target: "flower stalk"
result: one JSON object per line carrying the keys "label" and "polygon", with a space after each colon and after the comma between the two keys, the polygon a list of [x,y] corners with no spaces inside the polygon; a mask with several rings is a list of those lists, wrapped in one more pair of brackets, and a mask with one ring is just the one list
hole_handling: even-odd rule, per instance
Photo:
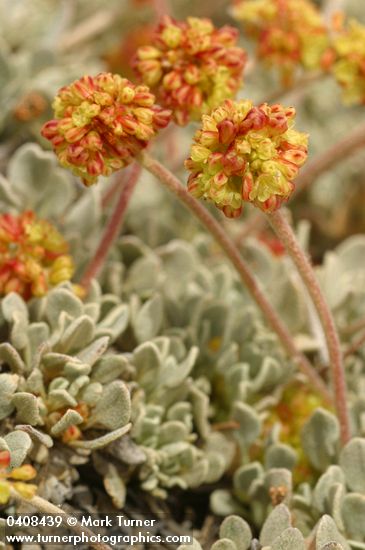
{"label": "flower stalk", "polygon": [[110,204],[112,200],[115,196],[121,189],[126,183],[128,181],[129,173],[128,171],[123,171],[121,174],[120,172],[106,191],[102,196],[101,203],[102,210],[105,210]]}
{"label": "flower stalk", "polygon": [[252,297],[260,309],[271,328],[275,331],[288,354],[296,363],[298,367],[309,379],[323,396],[327,403],[332,403],[330,393],[321,378],[304,355],[298,350],[290,333],[266,297],[254,275],[242,258],[239,249],[229,237],[219,223],[188,191],[172,173],[146,152],[142,152],[139,156],[139,160],[145,169],[151,173],[166,187],[181,200],[185,207],[193,213],[219,244],[236,269],[242,281],[250,292]]}
{"label": "flower stalk", "polygon": [[365,123],[361,123],[350,132],[323,152],[315,157],[312,161],[308,163],[295,180],[296,188],[295,193],[300,193],[308,188],[320,175],[328,170],[333,166],[357,152],[360,148],[365,148]]}
{"label": "flower stalk", "polygon": [[159,19],[165,15],[170,13],[170,8],[168,0],[153,0],[153,5],[157,19]]}
{"label": "flower stalk", "polygon": [[123,184],[115,208],[109,221],[106,226],[105,230],[95,254],[90,263],[87,267],[83,276],[81,283],[84,288],[88,289],[93,278],[97,277],[101,270],[104,264],[108,254],[112,246],[119,235],[128,205],[140,175],[141,171],[141,166],[136,163],[132,166],[128,181],[124,181],[124,173],[122,170],[118,175],[119,180]]}
{"label": "flower stalk", "polygon": [[336,410],[340,425],[341,435],[341,441],[345,445],[350,438],[350,425],[346,394],[346,385],[340,341],[333,317],[328,305],[324,297],[311,264],[308,258],[303,251],[299,244],[291,227],[282,212],[277,211],[272,213],[267,214],[269,220],[275,232],[284,245],[286,249],[296,266],[306,286],[315,306],[321,321],[325,334],[330,359]]}
{"label": "flower stalk", "polygon": [[365,342],[365,332],[364,332],[351,343],[344,352],[344,357],[346,358],[354,354],[358,351],[364,346]]}

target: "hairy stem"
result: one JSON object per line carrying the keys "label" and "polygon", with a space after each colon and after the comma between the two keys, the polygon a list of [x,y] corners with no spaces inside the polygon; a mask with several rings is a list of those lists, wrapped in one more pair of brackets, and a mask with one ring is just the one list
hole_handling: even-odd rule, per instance
{"label": "hairy stem", "polygon": [[155,11],[157,19],[160,19],[162,16],[167,15],[170,13],[170,8],[168,0],[153,0],[153,4]]}
{"label": "hairy stem", "polygon": [[361,348],[364,346],[365,342],[365,332],[364,332],[352,342],[344,352],[344,357],[347,357],[355,353]]}
{"label": "hairy stem", "polygon": [[144,152],[139,157],[142,164],[149,171],[166,187],[179,198],[182,202],[199,220],[219,244],[236,269],[242,281],[248,289],[270,326],[277,334],[284,348],[297,364],[299,368],[311,381],[327,402],[331,403],[331,396],[325,384],[304,355],[298,350],[290,333],[265,295],[254,275],[241,256],[240,251],[215,219],[201,203],[194,198],[173,174],[157,161]]}
{"label": "hairy stem", "polygon": [[[141,172],[141,168],[139,164],[135,163],[132,167],[129,178],[122,187],[115,208],[109,221],[105,229],[95,254],[93,258],[87,267],[81,281],[82,286],[88,289],[92,279],[96,277],[100,272],[103,266],[111,247],[119,235],[127,207]],[[121,181],[123,182],[123,172],[120,172]]]}
{"label": "hairy stem", "polygon": [[322,153],[316,156],[312,161],[307,163],[306,167],[299,174],[295,181],[296,187],[296,193],[303,191],[309,187],[315,180],[319,176],[333,166],[352,155],[362,147],[365,147],[365,123],[362,123],[353,130]]}
{"label": "hairy stem", "polygon": [[269,95],[263,98],[261,102],[265,102],[270,104],[276,102],[284,97],[290,96],[298,92],[302,93],[309,86],[313,83],[317,82],[326,77],[326,73],[320,72],[313,72],[305,75],[293,82],[291,86],[286,87],[275,90]]}
{"label": "hairy stem", "polygon": [[117,173],[115,180],[111,184],[103,195],[102,194],[101,206],[103,210],[108,207],[114,197],[119,190],[121,192],[122,187],[125,185],[129,178],[130,173],[128,170],[124,170],[121,172]]}
{"label": "hairy stem", "polygon": [[364,328],[365,328],[365,318],[361,318],[342,328],[341,331],[344,335],[351,335],[355,333]]}
{"label": "hairy stem", "polygon": [[260,231],[267,225],[267,221],[265,217],[262,213],[256,210],[247,220],[242,226],[241,230],[238,233],[234,238],[234,241],[237,246],[240,246],[246,238],[256,231]]}
{"label": "hairy stem", "polygon": [[103,9],[95,13],[94,13],[87,19],[82,20],[79,24],[60,40],[59,46],[59,50],[63,52],[68,51],[91,38],[104,32],[108,27],[114,23],[118,14],[115,10],[107,9]]}
{"label": "hairy stem", "polygon": [[347,403],[345,375],[343,365],[343,358],[339,338],[332,314],[322,292],[311,264],[308,258],[300,246],[292,229],[282,212],[279,210],[268,215],[269,220],[277,235],[284,245],[296,266],[306,286],[316,308],[324,330],[330,359],[334,391],[336,412],[340,423],[341,435],[342,444],[345,444],[350,439],[350,433],[349,416]]}
{"label": "hairy stem", "polygon": [[[53,514],[62,516],[66,522],[68,528],[80,536],[85,535],[89,538],[89,546],[97,550],[111,550],[111,547],[103,543],[92,543],[90,540],[92,536],[95,541],[96,534],[89,529],[89,528],[81,526],[79,522],[74,523],[76,518],[48,501],[38,496],[35,496],[30,499],[27,499],[20,495],[16,490],[12,489],[11,493],[13,498],[18,502],[35,508],[39,512],[43,514]],[[67,519],[71,519],[70,523],[68,523]]]}

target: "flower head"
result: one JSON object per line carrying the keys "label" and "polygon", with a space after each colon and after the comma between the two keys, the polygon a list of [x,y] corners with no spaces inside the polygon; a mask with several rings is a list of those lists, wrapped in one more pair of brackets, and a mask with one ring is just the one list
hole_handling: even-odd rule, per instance
{"label": "flower head", "polygon": [[68,280],[72,277],[74,269],[71,257],[67,255],[68,245],[59,232],[48,222],[44,220],[38,220],[33,212],[28,211],[16,216],[8,214],[0,214],[0,295],[4,295],[14,291],[20,294],[27,300],[34,296],[42,296],[51,287]]}
{"label": "flower head", "polygon": [[56,119],[49,121],[43,126],[42,135],[51,142],[62,165],[69,168],[77,175],[81,177],[85,185],[91,185],[97,181],[98,176],[107,176],[132,162],[137,154],[145,147],[158,130],[167,126],[171,114],[155,104],[155,99],[146,86],[136,86],[126,79],[110,73],[101,73],[95,77],[86,76],[65,87],[60,90],[53,103]]}
{"label": "flower head", "polygon": [[37,485],[25,483],[26,482],[33,479],[37,474],[36,470],[31,465],[26,464],[9,471],[10,461],[10,455],[9,451],[0,451],[0,505],[6,504],[11,497],[11,490],[14,489],[24,497],[29,499],[29,498],[33,497],[37,489]]}
{"label": "flower head", "polygon": [[333,43],[334,49],[337,57],[332,69],[334,75],[337,80],[343,89],[344,100],[348,103],[365,103],[365,26],[356,21],[351,21],[347,29],[340,33]]}
{"label": "flower head", "polygon": [[294,70],[298,65],[308,69],[315,69],[319,68],[329,46],[329,36],[319,11],[309,0],[238,0],[233,7],[233,16],[238,20],[244,22],[248,32],[258,41],[258,56],[271,65],[280,67],[284,84],[290,84]]}
{"label": "flower head", "polygon": [[238,31],[228,25],[217,30],[210,20],[190,17],[185,22],[179,22],[164,15],[156,31],[153,45],[139,48],[134,61],[134,66],[139,77],[155,92],[159,102],[173,111],[175,121],[182,126],[193,120],[200,120],[202,113],[207,113],[218,106],[224,99],[234,97],[241,84],[243,71],[246,60],[246,53],[236,46]]}
{"label": "flower head", "polygon": [[320,407],[326,407],[321,396],[317,394],[314,390],[296,379],[286,387],[281,396],[278,404],[274,406],[270,413],[266,418],[264,424],[264,432],[267,437],[270,437],[270,432],[276,423],[280,425],[280,433],[279,438],[280,442],[288,445],[296,451],[298,460],[294,470],[294,482],[298,483],[309,480],[315,477],[315,473],[308,459],[303,450],[301,439],[302,428],[314,411]]}
{"label": "flower head", "polygon": [[32,91],[22,97],[13,110],[13,114],[16,119],[21,122],[28,122],[33,120],[37,118],[47,109],[48,105],[47,99],[40,93],[35,91]]}
{"label": "flower head", "polygon": [[191,172],[188,183],[188,189],[196,197],[212,200],[228,217],[236,217],[240,215],[244,202],[251,202],[262,210],[271,212],[277,209],[283,202],[289,198],[294,188],[293,182],[301,165],[305,162],[307,155],[307,135],[293,129],[295,110],[291,108],[285,108],[278,104],[270,106],[265,103],[256,107],[249,101],[235,102],[228,100],[210,114],[203,116],[203,128],[197,131],[191,151],[191,157],[184,163]]}

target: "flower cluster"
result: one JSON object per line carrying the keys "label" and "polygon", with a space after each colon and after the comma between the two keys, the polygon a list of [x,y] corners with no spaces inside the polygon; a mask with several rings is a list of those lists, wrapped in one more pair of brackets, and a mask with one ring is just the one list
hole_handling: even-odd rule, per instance
{"label": "flower cluster", "polygon": [[233,8],[233,15],[236,19],[244,22],[247,28],[248,33],[252,35],[258,43],[258,56],[266,61],[271,65],[280,67],[283,83],[289,85],[296,67],[301,66],[307,69],[319,69],[329,46],[329,36],[318,9],[308,0],[239,0]]}
{"label": "flower cluster", "polygon": [[6,504],[9,500],[11,496],[11,490],[14,489],[24,497],[29,499],[36,493],[37,485],[24,483],[35,478],[37,474],[36,470],[31,465],[27,464],[21,466],[10,471],[9,472],[10,459],[10,455],[9,451],[0,451],[0,505]]}
{"label": "flower cluster", "polygon": [[365,103],[365,26],[356,21],[351,21],[348,28],[345,30],[335,39],[333,44],[337,57],[332,69],[334,75],[344,91],[344,100],[348,103]]}
{"label": "flower cluster", "polygon": [[314,476],[314,472],[303,450],[301,440],[302,429],[305,423],[315,410],[321,407],[325,407],[323,400],[315,391],[299,381],[294,381],[287,386],[282,395],[279,402],[272,410],[265,421],[264,430],[267,436],[275,424],[280,424],[280,442],[290,445],[292,449],[296,450],[298,460],[294,472],[294,479],[296,483],[308,481]]}
{"label": "flower cluster", "polygon": [[217,30],[210,20],[190,17],[183,23],[164,15],[156,31],[153,45],[139,48],[134,61],[134,66],[139,77],[155,92],[159,102],[173,111],[175,121],[182,126],[193,120],[200,120],[202,113],[208,113],[219,105],[224,99],[234,97],[241,84],[243,71],[246,60],[246,53],[236,46],[238,31],[228,25]]}
{"label": "flower cluster", "polygon": [[74,269],[71,257],[67,255],[68,245],[59,232],[48,222],[44,220],[38,220],[33,212],[27,211],[17,216],[6,214],[0,215],[0,295],[4,295],[14,291],[20,294],[26,301],[34,296],[42,296],[51,287],[68,280],[72,277]]}
{"label": "flower cluster", "polygon": [[250,202],[261,209],[270,212],[276,210],[284,200],[289,198],[294,188],[293,182],[301,165],[305,162],[307,155],[307,135],[293,129],[295,110],[291,108],[285,108],[278,104],[270,106],[265,103],[256,107],[249,101],[235,102],[228,100],[210,114],[203,116],[202,129],[197,131],[191,151],[191,157],[184,163],[191,172],[188,183],[188,189],[195,197],[210,199],[229,217],[236,217],[240,215],[244,202]]}
{"label": "flower cluster", "polygon": [[14,118],[21,122],[28,122],[33,120],[37,118],[46,110],[48,105],[47,100],[40,92],[32,91],[22,97],[13,110],[13,114]]}
{"label": "flower cluster", "polygon": [[165,127],[170,119],[170,113],[155,104],[155,99],[146,86],[136,86],[120,76],[109,73],[101,73],[95,77],[85,76],[68,86],[61,88],[53,104],[56,118],[43,125],[42,135],[51,142],[61,164],[71,169],[74,173],[82,178],[84,184],[88,186],[96,182],[99,175],[107,176],[132,162],[137,154],[145,147],[158,130]]}

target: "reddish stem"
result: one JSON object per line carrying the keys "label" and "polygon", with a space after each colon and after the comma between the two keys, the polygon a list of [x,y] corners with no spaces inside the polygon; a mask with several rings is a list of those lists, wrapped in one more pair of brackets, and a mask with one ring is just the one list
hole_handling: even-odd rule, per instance
{"label": "reddish stem", "polygon": [[322,153],[314,157],[312,161],[307,163],[306,167],[299,174],[295,181],[297,194],[307,189],[320,175],[328,170],[333,166],[342,161],[347,159],[351,155],[355,154],[358,150],[365,147],[365,123],[361,123],[341,139],[332,145]]}
{"label": "reddish stem", "polygon": [[293,82],[293,84],[289,86],[275,90],[268,95],[263,98],[262,103],[267,103],[271,104],[277,102],[283,98],[290,95],[290,96],[297,92],[301,93],[311,84],[318,81],[328,75],[322,72],[316,72],[307,74]]}
{"label": "reddish stem", "polygon": [[117,174],[117,176],[103,195],[102,198],[101,204],[103,211],[107,207],[115,195],[127,181],[129,176],[129,170],[127,169]]}
{"label": "reddish stem", "polygon": [[166,159],[170,166],[176,167],[179,169],[183,164],[179,155],[180,150],[179,143],[179,139],[178,132],[179,128],[175,125],[170,125],[170,126],[164,136],[165,141]]}
{"label": "reddish stem", "polygon": [[170,13],[170,12],[168,0],[153,0],[153,4],[157,20],[158,19],[159,20],[162,16],[171,14]]}
{"label": "reddish stem", "polygon": [[[129,179],[122,188],[116,206],[103,234],[95,255],[87,267],[82,279],[81,284],[88,290],[92,279],[96,277],[100,273],[111,247],[117,238],[120,232],[126,210],[135,187],[138,181],[141,172],[141,168],[139,164],[135,163],[132,167]],[[120,178],[123,182],[123,172],[121,172]]]}
{"label": "reddish stem", "polygon": [[325,335],[330,358],[335,400],[335,406],[340,424],[342,444],[345,444],[350,438],[350,426],[346,392],[346,387],[345,374],[343,364],[343,358],[338,334],[332,314],[323,294],[311,264],[308,258],[301,248],[291,227],[282,212],[279,210],[275,212],[267,215],[272,226],[281,241],[295,264],[306,286],[316,308],[324,330]]}
{"label": "reddish stem", "polygon": [[240,423],[234,420],[229,420],[227,421],[220,422],[214,423],[211,426],[211,427],[213,431],[221,431],[236,430],[240,428]]}
{"label": "reddish stem", "polygon": [[345,335],[351,335],[355,333],[364,328],[365,328],[365,320],[364,318],[360,318],[349,325],[342,328],[341,332]]}
{"label": "reddish stem", "polygon": [[139,156],[141,164],[156,177],[159,181],[179,198],[182,202],[199,220],[216,240],[236,269],[242,281],[248,289],[267,321],[278,336],[287,353],[295,360],[300,370],[304,373],[323,396],[327,403],[331,403],[331,397],[328,389],[321,378],[304,355],[298,350],[290,333],[265,295],[254,275],[243,259],[239,250],[234,243],[227,235],[221,225],[187,190],[174,175],[156,160],[144,152]]}
{"label": "reddish stem", "polygon": [[266,218],[262,214],[262,213],[256,210],[247,220],[243,225],[241,229],[235,237],[234,240],[236,245],[239,246],[254,232],[263,229],[267,224]]}
{"label": "reddish stem", "polygon": [[357,352],[360,348],[364,346],[365,342],[365,333],[363,333],[351,343],[345,351],[344,353],[344,357],[347,357]]}

